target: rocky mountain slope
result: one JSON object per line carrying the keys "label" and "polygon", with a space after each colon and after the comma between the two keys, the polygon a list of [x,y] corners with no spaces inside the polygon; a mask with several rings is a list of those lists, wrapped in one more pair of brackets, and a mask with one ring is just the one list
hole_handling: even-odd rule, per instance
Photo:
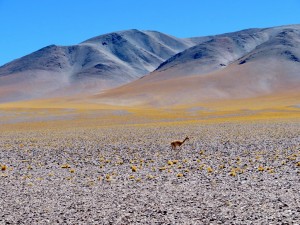
{"label": "rocky mountain slope", "polygon": [[127,30],[94,37],[74,46],[58,46],[52,45],[0,67],[0,102],[14,101],[28,99],[70,96],[75,95],[94,96],[93,99],[112,104],[142,104],[147,103],[163,105],[187,102],[191,103],[205,100],[229,98],[244,98],[283,92],[287,90],[296,90],[300,85],[300,25],[287,25],[287,26],[259,29],[250,29],[212,36],[181,39],[154,31]]}
{"label": "rocky mountain slope", "polygon": [[154,70],[163,62],[175,54],[205,40],[205,38],[181,39],[157,32],[153,31],[126,30],[107,34],[92,38],[74,46],[61,46],[51,45],[41,49],[33,53],[11,62],[0,67],[0,102],[43,97],[48,96],[70,95],[83,92],[90,93],[96,92],[130,82]]}
{"label": "rocky mountain slope", "polygon": [[175,55],[160,65],[155,71],[139,80],[118,88],[110,90],[95,97],[109,103],[130,104],[143,104],[145,103],[157,105],[182,104],[225,99],[230,99],[247,98],[275,94],[283,94],[287,92],[299,92],[300,82],[300,25],[291,25],[279,27],[263,29],[253,29],[220,35],[218,35],[205,42],[199,44]]}

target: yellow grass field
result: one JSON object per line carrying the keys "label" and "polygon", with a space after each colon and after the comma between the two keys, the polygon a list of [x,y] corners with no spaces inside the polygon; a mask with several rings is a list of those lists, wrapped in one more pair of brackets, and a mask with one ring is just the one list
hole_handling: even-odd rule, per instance
{"label": "yellow grass field", "polygon": [[195,123],[204,124],[234,122],[275,121],[298,121],[300,118],[300,94],[291,94],[284,96],[267,96],[247,99],[227,100],[223,100],[186,105],[179,105],[164,107],[155,107],[147,105],[125,106],[114,105],[70,99],[47,99],[8,103],[0,104],[1,129],[6,131],[10,127],[24,127],[24,129],[31,127],[53,127],[60,128],[78,126],[84,127],[88,126],[97,127],[113,125],[126,125],[167,124],[172,124]]}

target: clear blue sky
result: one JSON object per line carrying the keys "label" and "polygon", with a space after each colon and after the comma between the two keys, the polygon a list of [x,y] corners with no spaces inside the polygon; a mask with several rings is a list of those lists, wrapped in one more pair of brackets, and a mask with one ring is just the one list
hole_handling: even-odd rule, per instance
{"label": "clear blue sky", "polygon": [[179,37],[201,36],[228,32],[257,27],[268,27],[289,24],[295,24],[300,23],[300,0],[253,0],[249,1],[239,0],[0,0],[0,65],[30,53],[50,44],[63,45],[70,45],[78,43],[92,37],[109,32],[134,28],[144,30],[156,30]]}

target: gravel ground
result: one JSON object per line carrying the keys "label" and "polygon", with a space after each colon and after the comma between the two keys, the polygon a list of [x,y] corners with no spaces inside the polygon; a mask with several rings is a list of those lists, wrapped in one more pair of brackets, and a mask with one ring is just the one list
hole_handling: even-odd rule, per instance
{"label": "gravel ground", "polygon": [[[196,124],[176,125],[118,126],[91,128],[74,128],[28,131],[10,131],[0,134],[0,162],[1,166],[0,177],[1,186],[0,191],[0,224],[214,224],[300,224],[300,122],[283,122],[271,123],[235,123],[207,125]],[[189,135],[189,140],[177,151],[171,150],[170,143],[173,139],[182,139]]]}

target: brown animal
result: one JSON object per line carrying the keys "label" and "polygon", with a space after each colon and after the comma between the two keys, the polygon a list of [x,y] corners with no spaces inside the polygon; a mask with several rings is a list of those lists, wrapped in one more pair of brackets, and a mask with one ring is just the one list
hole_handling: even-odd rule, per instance
{"label": "brown animal", "polygon": [[180,147],[186,140],[190,140],[189,139],[187,136],[183,141],[175,141],[171,142],[171,146],[174,151],[177,147]]}

